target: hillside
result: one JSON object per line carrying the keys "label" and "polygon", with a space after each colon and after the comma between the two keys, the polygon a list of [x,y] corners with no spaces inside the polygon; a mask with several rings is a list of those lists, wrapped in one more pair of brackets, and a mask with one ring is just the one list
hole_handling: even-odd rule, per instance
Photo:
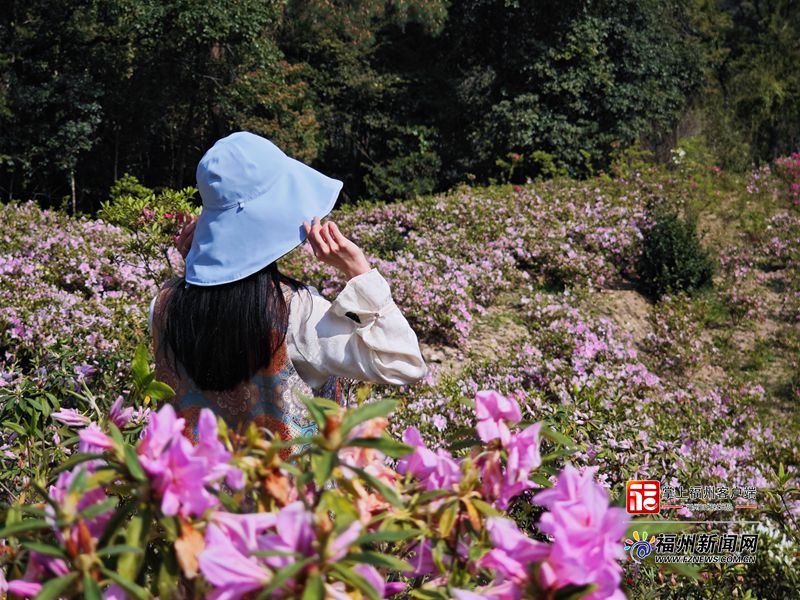
{"label": "hillside", "polygon": [[[450,192],[387,205],[364,205],[336,210],[331,218],[365,250],[389,281],[397,301],[418,333],[430,371],[424,383],[405,389],[372,388],[373,397],[399,397],[402,406],[389,427],[396,433],[413,424],[434,448],[459,440],[474,422],[468,401],[478,390],[493,389],[519,401],[526,421],[543,421],[573,441],[574,452],[562,460],[599,467],[598,478],[618,502],[628,479],[656,479],[672,487],[713,486],[757,489],[757,509],[701,513],[704,519],[761,520],[764,546],[777,545],[798,527],[800,499],[787,490],[799,484],[800,430],[798,353],[800,343],[800,216],[777,176],[756,172],[746,178],[696,166],[666,171],[633,164],[617,174],[581,181],[558,179],[519,186],[461,187]],[[32,429],[54,434],[48,415],[59,406],[86,407],[64,390],[79,391],[85,382],[103,410],[119,395],[126,396],[127,365],[136,344],[147,340],[145,315],[148,301],[169,269],[157,248],[144,264],[125,229],[86,218],[74,220],[28,203],[0,206],[0,404],[6,426],[2,441],[9,464],[0,477],[11,496],[59,456],[24,443]],[[716,264],[712,285],[692,294],[670,293],[658,299],[643,294],[637,267],[645,234],[658,212],[669,209],[697,224],[700,240]],[[782,552],[780,559],[764,552],[755,565],[707,571],[728,597],[751,589],[757,598],[789,597],[799,580],[796,553]],[[282,269],[331,296],[342,286],[336,274],[299,249],[282,262]],[[627,588],[631,597],[646,597],[658,574],[653,566],[631,570]],[[698,585],[686,577],[658,586],[660,597],[701,597]],[[689,509],[666,509],[661,517],[693,517]],[[532,517],[522,501],[515,509],[522,524]]]}

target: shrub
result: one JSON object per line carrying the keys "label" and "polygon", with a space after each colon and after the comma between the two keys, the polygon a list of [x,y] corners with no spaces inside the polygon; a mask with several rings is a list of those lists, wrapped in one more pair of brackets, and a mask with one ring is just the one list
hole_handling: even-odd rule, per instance
{"label": "shrub", "polygon": [[[610,505],[607,491],[595,481],[595,467],[581,472],[568,464],[552,484],[546,476],[557,472],[548,465],[564,452],[552,452],[561,436],[538,422],[520,430],[521,409],[515,400],[487,390],[475,396],[478,442],[467,456],[426,448],[417,430],[408,427],[401,443],[384,433],[395,401],[384,400],[347,410],[319,398],[306,401],[319,433],[300,442],[265,441],[253,425],[244,437],[221,429],[210,410],[202,409],[195,446],[182,434],[184,423],[169,405],[146,415],[145,430],[119,402],[98,424],[76,410],[62,410],[51,416],[79,432],[71,458],[53,470],[50,487],[36,486],[45,503],[33,507],[23,499],[12,505],[0,536],[8,541],[0,563],[0,580],[15,596],[49,598],[169,598],[208,598],[384,598],[407,590],[416,598],[530,597],[536,593],[594,600],[620,595],[622,538],[629,521],[623,509]],[[532,500],[544,513],[537,526],[549,541],[536,541],[506,516],[512,499],[537,488]],[[298,452],[283,462],[281,450],[293,445]]]}
{"label": "shrub", "polygon": [[800,152],[796,152],[791,155],[782,157],[775,160],[775,171],[779,178],[784,183],[784,195],[790,202],[796,206],[800,205]]}
{"label": "shrub", "polygon": [[714,266],[711,256],[701,245],[694,222],[680,218],[672,212],[664,212],[657,215],[650,227],[643,230],[642,250],[637,269],[643,291],[654,298],[659,298],[666,293],[675,293],[683,291],[691,293],[711,284],[714,271]]}

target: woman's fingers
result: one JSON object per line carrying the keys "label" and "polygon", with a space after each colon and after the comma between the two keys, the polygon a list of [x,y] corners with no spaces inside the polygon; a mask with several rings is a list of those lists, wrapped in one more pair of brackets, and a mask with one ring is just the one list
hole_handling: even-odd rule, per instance
{"label": "woman's fingers", "polygon": [[334,240],[331,234],[330,229],[330,221],[321,227],[320,232],[320,236],[329,247],[331,252],[339,252],[339,246]]}
{"label": "woman's fingers", "polygon": [[321,227],[319,217],[315,217],[311,225],[311,229],[309,237],[316,255],[319,257],[325,256],[329,253],[330,249],[326,241],[321,237]]}
{"label": "woman's fingers", "polygon": [[340,246],[344,246],[348,240],[343,235],[339,229],[335,222],[330,221],[328,223],[332,239]]}
{"label": "woman's fingers", "polygon": [[185,258],[190,250],[196,225],[196,219],[193,219],[182,228],[175,243],[176,247],[181,255]]}

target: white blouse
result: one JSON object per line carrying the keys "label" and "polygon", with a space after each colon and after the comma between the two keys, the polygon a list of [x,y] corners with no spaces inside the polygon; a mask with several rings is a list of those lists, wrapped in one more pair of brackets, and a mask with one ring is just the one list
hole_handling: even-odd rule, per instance
{"label": "white blouse", "polygon": [[[388,283],[375,268],[350,280],[332,303],[321,296],[316,288],[310,287],[308,292],[302,291],[293,293],[289,308],[289,318],[286,343],[289,356],[299,376],[313,389],[324,384],[330,375],[368,382],[401,385],[416,382],[425,376],[427,367],[422,357],[416,335],[392,298]],[[149,325],[151,333],[155,297],[150,304]]]}

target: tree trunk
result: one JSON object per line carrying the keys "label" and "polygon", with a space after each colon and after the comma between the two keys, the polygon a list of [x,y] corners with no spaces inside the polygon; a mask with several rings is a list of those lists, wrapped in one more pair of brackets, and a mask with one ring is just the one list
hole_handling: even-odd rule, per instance
{"label": "tree trunk", "polygon": [[72,206],[72,212],[73,218],[76,214],[76,184],[75,180],[74,169],[70,171],[70,182],[71,186]]}

